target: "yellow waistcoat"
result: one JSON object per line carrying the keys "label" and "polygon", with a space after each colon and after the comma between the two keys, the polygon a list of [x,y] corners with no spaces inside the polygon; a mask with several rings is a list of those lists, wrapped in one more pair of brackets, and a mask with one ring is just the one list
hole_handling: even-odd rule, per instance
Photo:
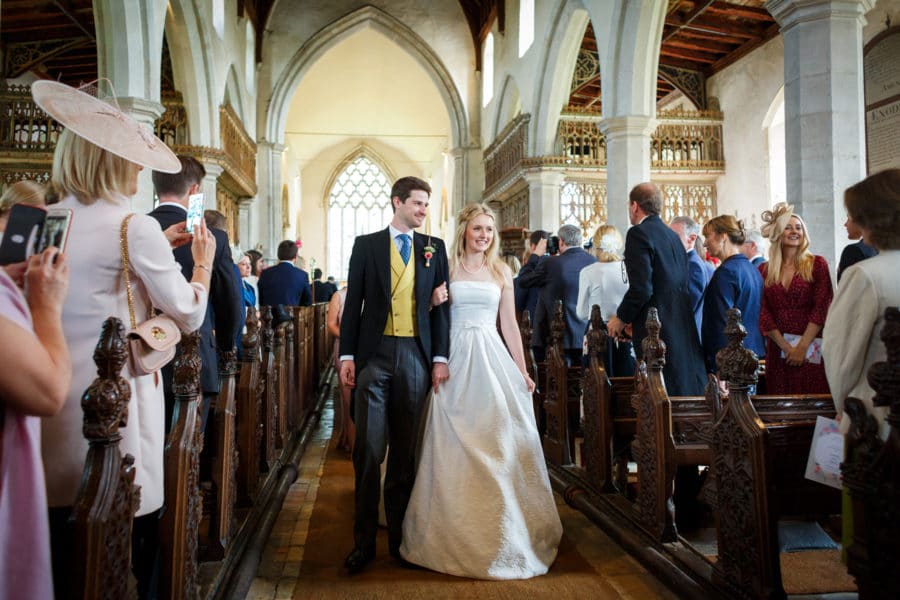
{"label": "yellow waistcoat", "polygon": [[403,337],[413,337],[417,335],[415,289],[415,256],[411,253],[408,264],[404,264],[401,256],[393,240],[390,240],[391,270],[391,308],[384,331],[384,335]]}

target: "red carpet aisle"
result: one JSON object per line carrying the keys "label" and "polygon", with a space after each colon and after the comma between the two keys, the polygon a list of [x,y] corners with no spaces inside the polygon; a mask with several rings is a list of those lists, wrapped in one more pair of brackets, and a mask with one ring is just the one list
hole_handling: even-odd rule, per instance
{"label": "red carpet aisle", "polygon": [[386,532],[379,532],[379,557],[360,575],[349,577],[341,565],[352,544],[352,516],[353,470],[347,455],[333,447],[325,437],[331,430],[331,415],[329,411],[301,466],[300,477],[293,487],[265,552],[258,576],[248,597],[252,599],[322,598],[409,599],[415,598],[546,599],[561,600],[568,598],[625,599],[675,598],[671,593],[579,513],[558,502],[565,533],[558,558],[548,575],[530,580],[498,582],[468,580],[422,570],[404,569],[386,554]]}

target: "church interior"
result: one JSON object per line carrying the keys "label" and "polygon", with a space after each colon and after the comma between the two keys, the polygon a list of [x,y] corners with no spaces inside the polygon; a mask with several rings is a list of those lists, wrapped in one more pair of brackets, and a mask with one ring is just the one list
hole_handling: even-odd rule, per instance
{"label": "church interior", "polygon": [[[460,210],[474,201],[492,207],[503,255],[522,260],[531,232],[575,225],[586,243],[602,224],[629,229],[629,192],[641,182],[653,182],[662,194],[662,221],[685,215],[701,226],[719,215],[732,215],[748,228],[761,229],[765,212],[786,201],[803,217],[812,252],[829,262],[832,277],[847,240],[844,190],[877,171],[900,168],[900,0],[3,0],[0,4],[0,121],[0,185],[3,191],[22,179],[48,184],[62,126],[32,99],[31,84],[42,79],[92,87],[176,151],[202,163],[204,208],[222,212],[234,262],[251,249],[274,266],[282,240],[295,241],[301,268],[346,283],[355,237],[383,229],[392,218],[391,184],[403,176],[419,177],[433,190],[421,232],[451,242]],[[612,376],[602,366],[608,343],[599,313],[591,316],[582,365],[568,364],[553,330],[565,326],[554,312],[545,358],[525,357],[536,384],[534,414],[564,535],[548,575],[520,581],[479,581],[409,567],[390,558],[383,530],[374,564],[349,577],[342,563],[353,545],[354,472],[350,453],[337,442],[341,392],[327,302],[249,311],[237,351],[219,355],[220,390],[202,434],[188,343],[182,370],[175,366],[175,409],[165,447],[165,509],[160,522],[159,598],[788,598],[900,598],[900,478],[900,373],[897,311],[885,318],[886,366],[869,380],[890,411],[882,438],[860,425],[844,459],[843,490],[804,478],[817,419],[837,417],[831,394],[757,394],[759,361],[739,355],[741,323],[728,321],[730,393],[711,385],[701,396],[670,396],[662,373],[668,357],[655,320],[634,376]],[[128,559],[136,490],[114,426],[90,427],[85,409],[85,436],[90,444],[73,524],[82,550],[69,559],[70,585],[56,597],[123,598],[136,595]],[[124,405],[106,363],[122,365],[115,327],[96,325],[98,384],[84,394],[119,415]],[[129,208],[147,214],[158,204],[150,169],[142,170]],[[693,495],[701,510],[680,511],[684,471],[700,472]],[[841,546],[842,511],[854,514],[852,545]],[[533,331],[527,315],[518,322],[527,355]]]}

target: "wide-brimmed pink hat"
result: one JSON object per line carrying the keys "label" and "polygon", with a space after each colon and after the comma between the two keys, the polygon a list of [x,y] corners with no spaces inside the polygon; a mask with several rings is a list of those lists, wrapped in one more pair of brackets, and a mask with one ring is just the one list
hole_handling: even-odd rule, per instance
{"label": "wide-brimmed pink hat", "polygon": [[37,105],[68,129],[77,135],[106,150],[129,161],[154,170],[169,173],[178,173],[181,169],[181,163],[171,149],[159,138],[117,107],[80,90],[56,81],[42,80],[33,83],[31,87],[32,95]]}

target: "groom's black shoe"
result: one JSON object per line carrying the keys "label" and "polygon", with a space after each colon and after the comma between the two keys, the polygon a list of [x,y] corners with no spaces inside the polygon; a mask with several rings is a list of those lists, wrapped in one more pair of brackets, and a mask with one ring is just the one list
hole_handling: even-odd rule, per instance
{"label": "groom's black shoe", "polygon": [[373,560],[375,556],[374,549],[369,549],[362,547],[355,547],[345,560],[344,565],[350,575],[358,574],[363,570],[365,566]]}

